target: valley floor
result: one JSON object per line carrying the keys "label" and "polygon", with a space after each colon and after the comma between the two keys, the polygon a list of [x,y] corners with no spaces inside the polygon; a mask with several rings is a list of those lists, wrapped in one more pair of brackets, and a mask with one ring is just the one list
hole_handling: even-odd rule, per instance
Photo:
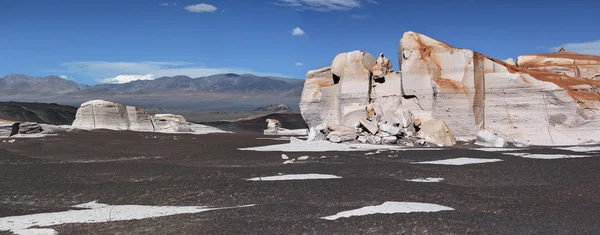
{"label": "valley floor", "polygon": [[[0,234],[12,234],[6,229],[30,215],[78,210],[97,210],[110,218],[94,223],[61,223],[46,228],[62,234],[600,234],[600,152],[600,148],[579,148],[567,150],[544,148],[531,148],[510,152],[464,149],[327,152],[266,152],[244,151],[237,149],[290,142],[251,133],[235,134],[177,135],[131,132],[95,131],[79,131],[38,139],[17,139],[14,143],[0,142]],[[122,210],[116,205],[239,207],[118,221],[128,209]],[[430,203],[430,209],[436,206],[446,209],[435,212],[415,212],[424,208],[403,208],[406,213],[358,215],[357,211],[339,214],[368,206],[382,205],[386,202]],[[282,154],[297,160],[290,164],[283,164]],[[93,208],[101,204],[111,205],[108,212]],[[283,179],[314,177],[323,179],[290,180],[278,181],[278,176]],[[94,201],[87,209],[72,206]],[[357,215],[337,218],[333,215]]]}

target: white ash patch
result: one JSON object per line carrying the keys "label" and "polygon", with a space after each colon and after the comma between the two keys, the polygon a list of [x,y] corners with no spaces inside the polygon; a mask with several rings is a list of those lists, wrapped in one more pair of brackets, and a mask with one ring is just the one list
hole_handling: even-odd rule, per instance
{"label": "white ash patch", "polygon": [[473,149],[478,151],[495,152],[504,152],[515,151],[522,150],[524,149],[507,148],[475,148]]}
{"label": "white ash patch", "polygon": [[405,181],[413,182],[430,183],[440,182],[444,180],[444,178],[418,178],[414,179],[410,179]]}
{"label": "white ash patch", "polygon": [[576,152],[591,152],[600,151],[600,146],[572,146],[574,147],[556,148],[562,150],[566,150]]}
{"label": "white ash patch", "polygon": [[247,179],[247,181],[277,181],[296,180],[310,180],[331,179],[337,179],[342,178],[342,177],[334,175],[324,174],[288,174],[286,175],[269,176],[265,177],[258,177]]}
{"label": "white ash patch", "polygon": [[427,212],[431,212],[450,211],[455,209],[448,207],[435,204],[426,203],[408,202],[395,202],[386,202],[380,205],[374,206],[368,206],[353,210],[346,211],[340,212],[335,215],[320,218],[322,219],[329,220],[336,220],[340,218],[346,218],[356,216],[362,216],[376,214],[385,214],[406,213]]}
{"label": "white ash patch", "polygon": [[98,223],[114,221],[119,221],[134,220],[167,216],[181,214],[188,214],[204,212],[208,211],[234,208],[249,207],[255,205],[248,205],[235,207],[221,208],[211,208],[199,206],[154,206],[132,205],[111,205],[93,202],[72,206],[80,209],[64,211],[4,217],[0,218],[0,231],[9,231],[18,235],[29,235],[33,234],[42,235],[51,235],[58,234],[56,230],[45,228],[36,228],[39,227],[45,227],[63,224],[76,223]]}
{"label": "white ash patch", "polygon": [[239,150],[248,151],[263,151],[267,152],[271,151],[290,152],[315,152],[338,151],[366,151],[382,149],[389,150],[400,150],[403,148],[399,146],[383,145],[362,144],[354,143],[334,143],[327,141],[313,141],[309,142],[298,142],[265,146],[244,148],[239,148]]}
{"label": "white ash patch", "polygon": [[545,160],[554,159],[563,159],[578,158],[595,157],[591,155],[577,155],[557,154],[539,154],[519,153],[504,153],[507,155],[517,156],[519,157],[533,159],[547,159]]}
{"label": "white ash patch", "polygon": [[462,158],[457,158],[441,160],[432,161],[420,162],[415,162],[411,164],[426,164],[445,165],[464,165],[473,164],[490,163],[504,161],[500,159],[492,159],[474,158],[470,158],[464,157]]}

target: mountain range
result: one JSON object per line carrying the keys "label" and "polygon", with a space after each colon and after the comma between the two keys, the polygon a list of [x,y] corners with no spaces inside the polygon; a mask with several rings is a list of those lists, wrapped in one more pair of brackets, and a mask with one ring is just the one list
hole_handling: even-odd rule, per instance
{"label": "mountain range", "polygon": [[185,76],[163,77],[152,80],[140,80],[122,84],[107,84],[89,85],[81,84],[55,76],[36,77],[19,74],[13,74],[0,78],[0,100],[5,101],[48,102],[78,106],[85,101],[93,99],[103,99],[140,107],[170,108],[200,110],[229,110],[252,109],[274,103],[281,103],[294,108],[298,106],[299,99],[303,88],[304,80],[274,77],[266,77],[247,74],[221,74],[196,78]]}

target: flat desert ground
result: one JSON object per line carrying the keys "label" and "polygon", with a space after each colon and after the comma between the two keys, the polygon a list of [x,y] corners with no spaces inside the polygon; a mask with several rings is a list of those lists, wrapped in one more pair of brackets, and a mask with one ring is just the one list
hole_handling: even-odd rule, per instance
{"label": "flat desert ground", "polygon": [[[566,149],[533,147],[499,151],[461,147],[438,149],[408,149],[384,151],[304,152],[259,151],[239,150],[243,148],[289,143],[285,138],[264,136],[260,133],[242,132],[234,134],[179,135],[136,132],[95,130],[70,132],[38,139],[16,139],[14,143],[0,142],[0,230],[0,234],[9,234],[20,229],[27,231],[57,232],[61,234],[600,234],[600,148],[596,146]],[[173,213],[163,212],[142,218],[127,219],[126,214],[144,213],[145,208],[140,206],[195,208],[190,211]],[[284,164],[283,153],[290,159],[299,159],[290,164]],[[73,206],[93,202],[84,208]],[[220,209],[202,211],[203,207]]]}

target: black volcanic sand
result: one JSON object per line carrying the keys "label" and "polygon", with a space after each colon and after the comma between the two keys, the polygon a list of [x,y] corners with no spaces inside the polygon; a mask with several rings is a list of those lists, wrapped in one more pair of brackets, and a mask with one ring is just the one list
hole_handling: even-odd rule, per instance
{"label": "black volcanic sand", "polygon": [[[53,226],[60,234],[600,234],[600,153],[592,153],[597,157],[550,160],[528,159],[495,153],[461,149],[450,149],[439,151],[389,151],[368,155],[362,152],[286,153],[289,157],[310,156],[309,160],[294,164],[282,165],[281,152],[240,151],[236,148],[282,143],[287,141],[266,140],[256,134],[174,135],[147,133],[100,131],[89,132],[81,131],[40,139],[19,139],[14,143],[0,143],[0,217],[69,210],[69,206],[94,201],[115,205],[231,206],[257,204],[253,207],[232,209],[137,220],[88,224],[68,224]],[[345,218],[332,221],[319,219],[339,212],[382,203],[388,201],[433,203],[454,208],[456,210],[432,213],[382,214]],[[343,179],[261,182],[250,182],[243,179],[277,174],[315,173],[339,175]],[[457,157],[498,158],[501,162],[457,166],[410,164],[411,162],[445,159]],[[405,180],[425,177],[442,177],[444,181],[437,183],[418,183]],[[528,152],[582,154],[568,151],[532,148]]]}
{"label": "black volcanic sand", "polygon": [[273,113],[270,114],[259,116],[252,118],[247,118],[247,120],[241,120],[233,122],[226,121],[210,122],[205,122],[201,124],[203,124],[216,127],[224,130],[236,132],[242,132],[246,134],[253,133],[262,133],[267,127],[266,119],[274,119],[279,120],[283,128],[290,129],[306,129],[308,128],[301,114],[299,113]]}

